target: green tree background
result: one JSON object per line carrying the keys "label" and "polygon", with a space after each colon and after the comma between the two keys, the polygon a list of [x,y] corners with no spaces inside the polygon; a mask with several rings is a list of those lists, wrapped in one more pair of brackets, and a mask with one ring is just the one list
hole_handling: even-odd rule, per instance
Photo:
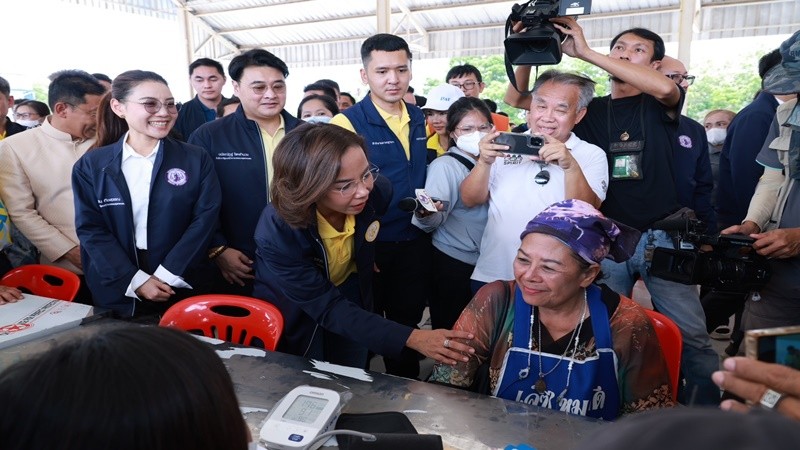
{"label": "green tree background", "polygon": [[48,100],[48,87],[36,82],[33,86],[34,101],[35,100],[41,101],[47,104]]}
{"label": "green tree background", "polygon": [[[760,79],[757,72],[757,59],[770,49],[742,56],[736,64],[728,63],[721,65],[705,64],[699,67],[695,66],[689,73],[697,77],[694,84],[689,89],[686,101],[686,115],[701,122],[707,112],[716,109],[727,109],[737,112],[752,101],[760,86]],[[462,57],[450,59],[449,67],[464,64],[472,64],[480,70],[486,86],[480,97],[490,99],[498,103],[498,111],[505,111],[511,118],[511,122],[518,124],[525,120],[525,113],[502,102],[508,82],[502,54],[478,57]],[[584,74],[596,82],[596,96],[608,95],[609,83],[606,72],[591,64],[565,55],[558,66],[541,66],[539,72],[552,68]],[[440,79],[427,78],[423,87],[425,94],[444,81]]]}

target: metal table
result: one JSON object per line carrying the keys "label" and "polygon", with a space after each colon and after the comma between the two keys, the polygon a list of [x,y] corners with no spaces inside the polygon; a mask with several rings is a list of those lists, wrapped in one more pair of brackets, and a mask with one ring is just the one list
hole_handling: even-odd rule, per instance
{"label": "metal table", "polygon": [[[389,411],[400,411],[405,413],[420,434],[441,434],[445,448],[468,449],[504,448],[510,444],[527,444],[539,450],[558,450],[572,448],[605,423],[525,404],[494,398],[457,389],[378,373],[366,372],[373,380],[366,381],[339,375],[333,375],[317,369],[312,361],[297,356],[248,348],[226,343],[210,343],[221,356],[233,380],[240,405],[254,436],[258,436],[260,426],[268,411],[279,399],[296,386],[305,384],[352,393],[352,397],[344,407],[343,412],[362,413]],[[137,326],[129,323],[103,318],[45,338],[0,350],[0,369],[67,339],[88,337],[99,330],[119,326]],[[264,355],[256,356],[241,354],[250,352]]]}

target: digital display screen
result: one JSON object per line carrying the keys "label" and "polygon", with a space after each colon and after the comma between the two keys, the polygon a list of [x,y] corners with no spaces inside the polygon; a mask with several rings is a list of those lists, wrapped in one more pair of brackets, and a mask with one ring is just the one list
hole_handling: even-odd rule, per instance
{"label": "digital display screen", "polygon": [[313,423],[319,416],[323,409],[327,405],[328,400],[321,398],[314,397],[303,395],[299,395],[289,407],[283,416],[284,419],[307,424]]}
{"label": "digital display screen", "polygon": [[763,361],[772,362],[789,366],[796,369],[800,369],[800,333],[761,337],[758,341],[758,359]]}

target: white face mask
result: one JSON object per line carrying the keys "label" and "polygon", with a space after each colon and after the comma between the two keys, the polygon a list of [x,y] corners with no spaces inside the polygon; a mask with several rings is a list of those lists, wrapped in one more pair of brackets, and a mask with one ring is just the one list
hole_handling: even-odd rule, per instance
{"label": "white face mask", "polygon": [[36,127],[40,125],[40,121],[33,119],[25,120],[21,119],[16,121],[16,123],[27,128],[29,128]]}
{"label": "white face mask", "polygon": [[474,132],[457,137],[456,142],[456,146],[460,149],[472,155],[477,157],[480,153],[479,148],[479,142],[487,133],[483,132],[475,131]]}
{"label": "white face mask", "polygon": [[308,123],[328,123],[331,121],[331,117],[327,116],[312,116],[304,119],[303,120]]}
{"label": "white face mask", "polygon": [[721,145],[725,140],[727,132],[726,129],[720,128],[712,128],[707,131],[707,139],[710,145]]}

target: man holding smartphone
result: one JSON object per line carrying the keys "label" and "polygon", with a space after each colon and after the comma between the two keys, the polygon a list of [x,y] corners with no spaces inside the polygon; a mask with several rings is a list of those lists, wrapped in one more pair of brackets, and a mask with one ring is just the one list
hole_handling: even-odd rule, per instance
{"label": "man holding smartphone", "polygon": [[676,193],[673,154],[685,92],[669,78],[658,72],[665,51],[663,39],[651,30],[636,28],[623,31],[612,40],[609,53],[603,54],[590,48],[576,19],[572,17],[557,17],[550,20],[566,37],[562,44],[564,54],[586,61],[608,72],[611,80],[610,96],[594,98],[587,107],[586,117],[575,129],[576,135],[605,149],[610,177],[608,196],[600,209],[605,215],[643,232],[635,255],[625,263],[603,262],[604,283],[617,292],[630,296],[636,279],[641,277],[649,291],[654,305],[679,326],[683,337],[682,371],[687,380],[684,401],[696,404],[718,404],[720,391],[711,381],[710,376],[719,366],[718,356],[711,345],[696,287],[656,278],[649,274],[650,261],[656,247],[674,248],[671,236],[666,231],[653,228],[654,224],[679,210],[681,206]]}
{"label": "man holding smartphone", "polygon": [[510,153],[509,146],[492,143],[501,134],[497,132],[487,134],[480,142],[480,156],[474,168],[461,185],[462,201],[468,208],[489,202],[489,210],[487,224],[482,238],[480,254],[472,276],[474,292],[482,285],[492,281],[513,279],[513,260],[520,243],[519,235],[529,220],[548,206],[564,199],[577,198],[598,207],[605,197],[608,181],[608,171],[605,155],[601,149],[580,139],[571,130],[585,115],[586,107],[594,94],[594,82],[578,75],[548,69],[538,78],[533,88],[533,98],[527,120],[531,134],[541,136],[545,142],[536,156]]}

